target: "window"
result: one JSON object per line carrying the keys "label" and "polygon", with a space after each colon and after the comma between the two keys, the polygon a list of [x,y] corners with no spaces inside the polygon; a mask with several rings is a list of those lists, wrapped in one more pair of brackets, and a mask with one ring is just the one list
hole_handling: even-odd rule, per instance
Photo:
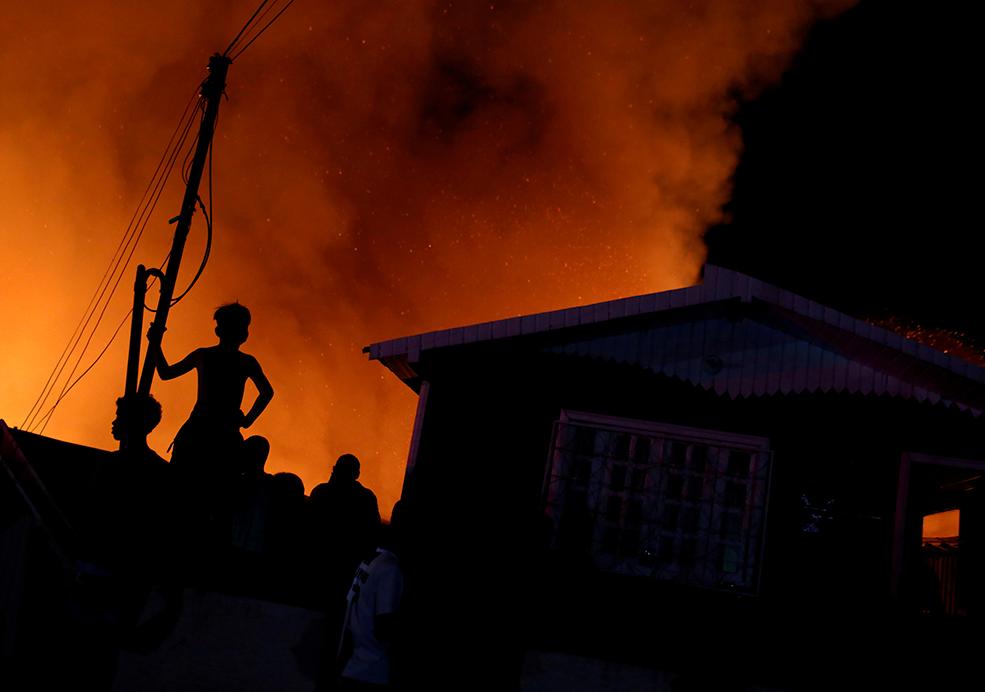
{"label": "window", "polygon": [[922,519],[922,545],[938,545],[949,542],[957,542],[959,536],[960,516],[960,508],[924,515]]}
{"label": "window", "polygon": [[556,425],[546,480],[546,513],[551,522],[555,549],[587,553],[601,570],[702,586],[749,592],[756,591],[762,543],[770,461],[767,439],[566,411]]}

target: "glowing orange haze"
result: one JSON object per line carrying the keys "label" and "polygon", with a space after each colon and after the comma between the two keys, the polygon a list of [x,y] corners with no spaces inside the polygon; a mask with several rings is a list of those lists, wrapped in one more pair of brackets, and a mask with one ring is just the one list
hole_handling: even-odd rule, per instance
{"label": "glowing orange haze", "polygon": [[[437,328],[676,287],[694,280],[703,257],[702,230],[720,219],[740,147],[740,135],[728,120],[736,91],[748,95],[778,76],[811,22],[848,4],[785,0],[615,3],[298,2],[232,66],[215,149],[216,237],[210,264],[196,289],[172,314],[164,347],[172,360],[213,339],[211,313],[217,305],[237,299],[253,309],[254,327],[245,349],[258,357],[276,389],[275,400],[253,430],[273,440],[268,471],[294,470],[310,487],[326,478],[333,458],[348,450],[363,458],[363,477],[387,511],[399,493],[416,397],[377,363],[369,363],[359,350],[372,341]],[[0,13],[0,191],[2,225],[0,416],[20,425],[89,300],[211,52],[223,49],[257,1],[130,3],[98,2],[4,3]],[[122,391],[126,332],[60,407],[45,434],[109,448],[113,400]],[[154,385],[166,413],[151,445],[163,452],[194,402],[194,377]],[[166,253],[181,192],[176,175],[135,257],[155,265]],[[130,268],[83,365],[96,355],[129,307]],[[205,226],[198,216],[182,274],[189,277],[200,258]]]}

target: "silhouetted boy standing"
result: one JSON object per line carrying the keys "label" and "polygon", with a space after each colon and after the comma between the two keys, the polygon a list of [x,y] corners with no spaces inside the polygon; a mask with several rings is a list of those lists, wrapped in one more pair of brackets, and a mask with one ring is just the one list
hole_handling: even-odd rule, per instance
{"label": "silhouetted boy standing", "polygon": [[[202,495],[198,498],[215,508],[233,479],[242,450],[243,439],[240,428],[249,428],[269,404],[274,392],[255,357],[240,351],[240,347],[248,338],[251,315],[246,307],[237,302],[219,307],[214,314],[219,344],[197,349],[173,365],[169,365],[161,349],[157,354],[157,370],[162,380],[170,380],[195,370],[198,378],[197,401],[189,418],[176,435],[171,461],[176,471]],[[246,380],[251,380],[258,389],[258,395],[246,415],[241,410]]]}

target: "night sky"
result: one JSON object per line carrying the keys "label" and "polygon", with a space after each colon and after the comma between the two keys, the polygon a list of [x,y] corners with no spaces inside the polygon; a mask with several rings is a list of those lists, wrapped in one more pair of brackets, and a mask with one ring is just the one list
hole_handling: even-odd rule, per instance
{"label": "night sky", "polygon": [[864,318],[900,317],[930,327],[958,330],[980,339],[985,333],[985,322],[978,304],[983,296],[979,210],[982,145],[980,107],[972,106],[981,79],[972,11],[959,3],[862,2],[838,17],[818,23],[781,82],[741,107],[735,118],[742,129],[745,148],[735,174],[733,200],[726,206],[732,220],[708,230],[709,261],[743,271]]}

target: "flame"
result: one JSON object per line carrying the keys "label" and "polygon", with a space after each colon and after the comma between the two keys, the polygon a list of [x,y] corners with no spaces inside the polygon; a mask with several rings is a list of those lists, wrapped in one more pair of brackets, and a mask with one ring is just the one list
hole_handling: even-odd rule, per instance
{"label": "flame", "polygon": [[974,338],[965,333],[958,330],[934,326],[922,325],[912,320],[895,316],[879,318],[874,318],[868,321],[877,326],[895,332],[905,338],[922,344],[985,368],[985,350],[978,344]]}
{"label": "flame", "polygon": [[[238,299],[254,311],[252,336],[243,349],[256,355],[276,388],[274,402],[252,431],[270,437],[273,447],[268,469],[296,471],[309,488],[326,478],[337,454],[352,451],[363,459],[363,481],[377,492],[385,513],[399,494],[416,396],[359,351],[373,341],[426,330],[671,288],[693,282],[703,258],[702,231],[720,219],[742,141],[729,119],[736,93],[748,96],[777,78],[812,22],[850,4],[804,0],[583,3],[332,2],[296,4],[232,66],[215,142],[215,245],[203,280],[172,314],[164,346],[171,360],[213,340],[211,314],[216,305]],[[64,1],[40,9],[28,3],[5,3],[0,18],[0,198],[4,212],[0,318],[4,327],[0,414],[16,425],[32,404],[106,266],[188,96],[203,75],[207,56],[226,45],[256,2],[77,3]],[[114,399],[122,391],[126,329],[101,361],[64,401],[45,433],[108,448]],[[154,384],[166,413],[151,445],[163,451],[194,404],[194,378]],[[182,190],[175,175],[135,257],[150,266],[165,255]],[[130,269],[82,366],[98,352],[129,307]],[[183,277],[191,276],[203,245],[203,224],[198,217],[187,249]]]}

